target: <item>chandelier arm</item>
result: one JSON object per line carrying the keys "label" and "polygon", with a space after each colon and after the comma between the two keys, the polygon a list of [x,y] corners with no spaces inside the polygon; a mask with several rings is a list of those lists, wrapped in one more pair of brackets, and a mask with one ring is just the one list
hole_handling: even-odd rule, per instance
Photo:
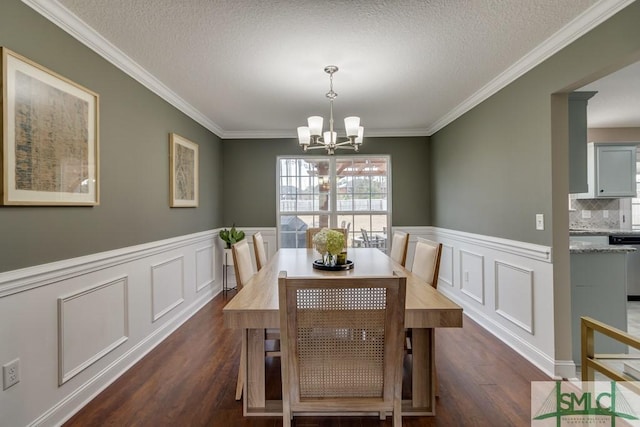
{"label": "chandelier arm", "polygon": [[348,140],[344,141],[335,143],[335,146],[337,147],[341,147],[350,146],[346,148],[352,148],[353,143],[351,140]]}
{"label": "chandelier arm", "polygon": [[312,146],[305,146],[304,151],[310,150],[325,149],[328,147],[324,145],[314,145]]}

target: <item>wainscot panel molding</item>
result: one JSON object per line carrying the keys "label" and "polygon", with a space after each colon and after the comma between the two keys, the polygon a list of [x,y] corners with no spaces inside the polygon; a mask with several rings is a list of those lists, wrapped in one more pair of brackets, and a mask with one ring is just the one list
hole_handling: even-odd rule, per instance
{"label": "wainscot panel molding", "polygon": [[215,250],[213,245],[209,245],[196,249],[196,290],[199,292],[213,283],[215,279],[216,269],[215,257],[214,253]]}
{"label": "wainscot panel molding", "polygon": [[399,230],[410,234],[409,250],[406,265],[411,268],[417,237],[432,240],[443,243],[438,290],[463,307],[464,313],[477,322],[550,376],[556,378],[569,378],[575,376],[575,366],[571,361],[555,360],[552,247],[434,227],[394,227],[394,231]]}
{"label": "wainscot panel molding", "polygon": [[152,301],[153,323],[184,302],[184,258],[181,256],[151,266],[152,286]]}
{"label": "wainscot panel molding", "polygon": [[523,268],[501,261],[495,261],[496,291],[496,313],[533,335],[533,271],[529,269]]}
{"label": "wainscot panel molding", "polygon": [[129,331],[128,312],[128,292],[127,277],[121,277],[106,283],[96,285],[86,290],[82,290],[58,299],[59,319],[58,323],[59,353],[58,361],[59,365],[59,385],[63,384],[83,370],[128,340]]}
{"label": "wainscot panel molding", "polygon": [[484,256],[476,253],[461,249],[459,251],[460,265],[461,289],[462,293],[464,294],[480,305],[484,305],[485,301],[484,297],[485,291],[485,286],[484,281],[485,277],[484,270]]}

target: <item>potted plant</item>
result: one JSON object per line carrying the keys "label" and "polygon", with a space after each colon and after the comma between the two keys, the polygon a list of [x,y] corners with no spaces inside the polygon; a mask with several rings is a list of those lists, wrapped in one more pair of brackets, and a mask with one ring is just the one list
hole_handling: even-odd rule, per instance
{"label": "potted plant", "polygon": [[224,265],[229,266],[233,265],[233,257],[231,251],[231,246],[235,243],[244,239],[245,235],[244,231],[240,231],[235,228],[235,224],[233,224],[230,230],[224,229],[219,232],[220,238],[225,242],[224,257]]}
{"label": "potted plant", "polygon": [[224,229],[219,232],[220,237],[226,244],[226,249],[230,249],[233,244],[244,239],[245,235],[244,231],[237,230],[235,227],[235,224],[233,224],[230,230]]}

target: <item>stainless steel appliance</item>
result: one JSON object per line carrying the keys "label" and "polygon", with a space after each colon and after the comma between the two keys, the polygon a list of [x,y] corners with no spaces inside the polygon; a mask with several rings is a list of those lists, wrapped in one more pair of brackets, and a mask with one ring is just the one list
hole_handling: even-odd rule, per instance
{"label": "stainless steel appliance", "polygon": [[619,235],[615,234],[609,236],[609,244],[614,245],[625,245],[634,246],[637,250],[634,252],[629,252],[627,256],[627,300],[640,301],[640,233],[637,234],[623,234]]}

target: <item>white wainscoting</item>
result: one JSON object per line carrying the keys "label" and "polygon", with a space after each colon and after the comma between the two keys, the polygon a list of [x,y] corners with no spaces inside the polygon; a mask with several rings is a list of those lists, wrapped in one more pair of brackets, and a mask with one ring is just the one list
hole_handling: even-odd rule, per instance
{"label": "white wainscoting", "polygon": [[550,247],[434,227],[393,227],[410,234],[409,252],[407,258],[407,268],[412,265],[416,239],[420,237],[436,241],[443,244],[438,286],[438,290],[463,307],[464,313],[488,330],[550,376],[555,377],[574,377],[575,367],[571,362],[555,360],[554,327],[553,267]]}
{"label": "white wainscoting", "polygon": [[[21,382],[0,393],[0,426],[43,426],[60,425],[157,345],[221,291],[223,245],[218,229],[32,267],[0,273],[0,365],[20,358]],[[276,228],[243,228],[252,244],[251,234],[262,231],[269,258],[276,252]]]}

